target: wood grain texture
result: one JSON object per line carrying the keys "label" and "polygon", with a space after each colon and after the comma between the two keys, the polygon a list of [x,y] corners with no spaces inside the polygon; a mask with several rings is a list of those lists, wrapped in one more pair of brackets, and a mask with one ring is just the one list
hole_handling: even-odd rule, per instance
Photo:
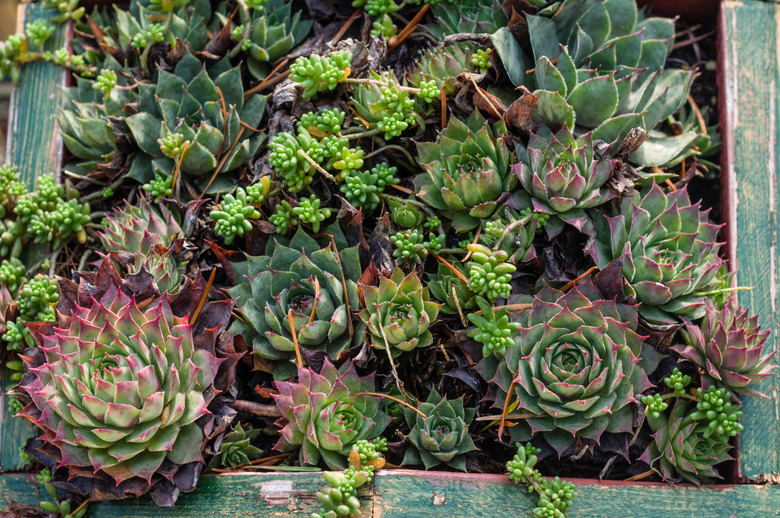
{"label": "wood grain texture", "polygon": [[[695,487],[690,485],[675,487],[664,484],[609,483],[595,484],[593,480],[575,479],[578,495],[567,518],[673,518],[698,516],[709,518],[763,518],[780,516],[780,487],[755,485]],[[421,518],[439,516],[450,516],[475,518],[518,517],[529,516],[536,503],[523,488],[512,484],[503,475],[482,475],[447,473],[429,473],[407,470],[387,470],[379,473],[375,481],[373,518]]]}
{"label": "wood grain texture", "polygon": [[[6,153],[6,162],[19,168],[20,179],[31,189],[35,187],[37,177],[43,174],[58,171],[62,153],[62,144],[56,133],[56,116],[59,104],[61,87],[64,83],[65,73],[62,68],[49,63],[32,63],[22,66],[19,86],[12,93]],[[4,396],[0,406],[0,471],[11,471],[23,468],[24,464],[19,457],[18,447],[33,433],[33,426],[12,417]],[[43,9],[41,3],[19,5],[17,31],[22,31],[25,22],[36,18],[49,19],[53,13]],[[66,31],[64,26],[58,24],[47,48],[60,48],[66,43]],[[27,247],[22,258],[28,265],[40,258],[44,250],[39,247]],[[11,386],[8,374],[0,370],[3,393]]]}
{"label": "wood grain texture", "polygon": [[[724,192],[728,198],[727,239],[730,243],[729,255],[740,286],[753,286],[754,290],[739,292],[739,302],[759,314],[763,328],[772,330],[766,345],[766,351],[777,351],[780,344],[780,316],[778,312],[778,226],[777,213],[780,196],[778,185],[778,138],[780,127],[778,116],[780,85],[778,57],[778,31],[780,27],[780,5],[774,3],[726,1],[722,5],[719,24],[721,31],[721,86],[725,142]],[[752,479],[766,478],[780,471],[780,373],[776,372],[757,386],[770,398],[744,397],[743,433],[740,438],[740,464],[742,475]]]}

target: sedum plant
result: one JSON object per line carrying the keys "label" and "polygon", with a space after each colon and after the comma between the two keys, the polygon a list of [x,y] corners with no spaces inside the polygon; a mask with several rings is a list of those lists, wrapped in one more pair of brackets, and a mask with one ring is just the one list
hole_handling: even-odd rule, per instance
{"label": "sedum plant", "polygon": [[769,363],[776,353],[762,353],[770,331],[760,331],[758,316],[749,316],[748,310],[736,305],[735,299],[731,298],[720,309],[708,299],[704,307],[705,313],[702,321],[698,326],[686,319],[684,329],[680,331],[685,343],[673,346],[673,350],[683,358],[695,365],[701,370],[703,388],[713,386],[726,388],[734,393],[756,396],[764,395],[749,387],[769,376],[776,366]]}
{"label": "sedum plant", "polygon": [[334,361],[348,348],[358,345],[363,339],[364,325],[354,318],[351,311],[359,309],[357,282],[362,274],[357,247],[347,247],[337,226],[327,227],[327,232],[337,237],[335,250],[328,240],[324,246],[299,228],[291,240],[276,236],[270,240],[264,256],[249,256],[247,262],[233,264],[238,274],[237,285],[229,290],[230,295],[237,298],[236,306],[242,318],[235,321],[230,330],[243,335],[259,358],[278,360],[294,359],[297,342],[299,348],[325,351]]}
{"label": "sedum plant", "polygon": [[379,398],[365,394],[374,390],[373,376],[360,377],[350,361],[337,370],[326,358],[319,374],[308,368],[298,367],[296,382],[275,382],[279,393],[273,397],[286,423],[282,429],[281,436],[274,448],[285,452],[300,447],[299,460],[301,465],[313,466],[322,461],[331,469],[342,469],[346,467],[348,455],[357,441],[373,439],[383,432],[390,419],[380,408]]}
{"label": "sedum plant", "polygon": [[402,408],[410,431],[408,438],[410,444],[406,449],[402,465],[422,463],[427,470],[442,463],[459,470],[466,471],[466,454],[476,449],[468,430],[476,412],[476,408],[464,408],[463,397],[450,401],[433,389],[425,403],[417,403],[417,408],[425,417],[407,407]]}
{"label": "sedum plant", "polygon": [[514,186],[516,180],[509,167],[512,156],[502,138],[506,133],[506,127],[502,121],[489,126],[476,109],[466,123],[453,116],[435,143],[417,143],[420,163],[425,171],[415,177],[414,182],[418,197],[450,219],[454,228],[461,233],[477,227],[481,218],[489,218],[497,210],[499,197]]}
{"label": "sedum plant", "polygon": [[201,453],[207,437],[198,419],[209,413],[207,407],[215,392],[211,387],[221,362],[214,354],[214,338],[199,341],[196,349],[188,319],[174,316],[165,297],[151,300],[143,312],[131,298],[113,286],[89,307],[77,306],[52,334],[40,334],[35,338],[44,355],[38,362],[32,357],[24,358],[33,375],[23,389],[33,401],[21,413],[45,432],[38,439],[55,448],[61,460],[60,466],[68,469],[71,477],[111,477],[119,490],[138,491],[138,486],[148,489],[160,483],[164,471],[173,483],[176,471],[190,463],[203,464]]}
{"label": "sedum plant", "polygon": [[512,428],[513,438],[525,441],[538,432],[561,454],[578,437],[598,440],[604,432],[625,432],[631,430],[633,415],[631,404],[641,392],[650,387],[643,365],[639,365],[644,338],[636,333],[637,316],[634,308],[603,299],[589,278],[564,293],[546,286],[534,297],[533,308],[522,313],[517,345],[508,349],[503,359],[486,358],[479,366],[480,372],[489,379],[494,372],[493,380],[505,395],[512,384],[519,407],[535,415]]}
{"label": "sedum plant", "polygon": [[512,335],[518,330],[519,324],[510,321],[507,311],[503,309],[496,310],[483,297],[477,297],[476,301],[481,313],[469,313],[466,318],[476,327],[467,333],[468,336],[483,344],[481,353],[486,357],[491,354],[500,355],[506,354],[507,348],[515,346],[515,341]]}
{"label": "sedum plant", "polygon": [[720,245],[716,240],[720,226],[709,223],[708,212],[700,210],[700,202],[692,205],[685,188],[666,194],[654,183],[650,189],[623,199],[617,215],[596,221],[596,236],[587,249],[601,270],[614,260],[621,260],[626,293],[640,303],[639,312],[646,319],[653,322],[670,323],[675,322],[675,315],[697,320],[705,314],[705,299],[710,291],[718,289],[717,274],[723,262],[718,256]]}
{"label": "sedum plant", "polygon": [[415,271],[407,275],[397,266],[390,277],[381,277],[378,286],[363,285],[364,307],[358,316],[367,327],[373,347],[387,351],[388,355],[395,357],[419,347],[426,347],[432,343],[432,335],[429,329],[436,321],[441,305],[430,300],[429,289],[423,286]]}

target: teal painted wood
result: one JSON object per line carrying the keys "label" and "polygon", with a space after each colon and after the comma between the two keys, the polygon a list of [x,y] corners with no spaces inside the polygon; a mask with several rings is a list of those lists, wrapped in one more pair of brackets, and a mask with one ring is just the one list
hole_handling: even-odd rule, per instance
{"label": "teal painted wood", "polygon": [[[777,351],[780,346],[780,318],[778,302],[778,225],[777,214],[780,198],[777,175],[780,152],[777,146],[780,124],[778,117],[779,90],[778,39],[780,5],[772,3],[728,1],[722,4],[720,23],[723,102],[726,163],[731,165],[722,172],[728,180],[724,185],[724,194],[729,198],[726,237],[730,245],[730,259],[737,272],[737,283],[741,286],[753,286],[753,290],[739,292],[740,303],[759,313],[762,326],[772,331],[766,346],[766,351]],[[752,479],[760,479],[780,471],[780,372],[776,372],[758,385],[758,389],[771,397],[767,399],[744,397],[743,432],[740,437],[739,454],[742,475]]]}
{"label": "teal painted wood", "polygon": [[[22,181],[31,189],[35,186],[36,178],[45,173],[57,171],[62,154],[62,145],[56,134],[56,117],[60,96],[60,88],[63,83],[65,75],[62,68],[49,63],[30,63],[22,67],[19,86],[12,93],[6,153],[6,162],[18,167]],[[34,432],[30,424],[14,418],[8,409],[6,397],[0,403],[0,471],[11,471],[23,468],[24,464],[19,457],[18,447]],[[19,31],[23,26],[22,20],[49,19],[52,13],[43,9],[40,3],[22,5],[19,9]],[[63,47],[66,41],[66,31],[64,26],[57,26],[52,38],[54,48]],[[42,255],[42,249],[30,246],[23,257],[28,266]],[[8,374],[0,370],[3,393],[12,386]]]}
{"label": "teal painted wood", "polygon": [[[598,484],[591,480],[574,480],[579,494],[567,518],[675,518],[699,516],[709,518],[764,518],[780,516],[780,487],[754,485],[695,487],[690,485],[673,487],[666,484],[608,483]],[[376,478],[374,489],[374,518],[421,518],[447,516],[475,518],[519,517],[531,516],[535,502],[524,488],[510,483],[505,476],[425,472],[406,470],[384,470]]]}

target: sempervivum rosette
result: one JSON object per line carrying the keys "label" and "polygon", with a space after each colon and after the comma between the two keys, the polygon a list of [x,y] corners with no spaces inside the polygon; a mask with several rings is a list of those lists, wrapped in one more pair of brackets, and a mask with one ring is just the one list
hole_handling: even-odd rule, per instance
{"label": "sempervivum rosette", "polygon": [[[615,197],[615,192],[603,187],[610,175],[615,164],[614,160],[594,160],[592,134],[589,133],[577,139],[572,134],[565,124],[558,133],[548,139],[532,133],[528,148],[528,163],[521,162],[512,167],[525,190],[531,194],[535,211],[553,215],[583,231],[584,229],[589,232],[592,226],[584,210],[598,206]],[[559,233],[563,226],[553,218],[546,225],[548,233]]]}
{"label": "sempervivum rosette", "polygon": [[[39,327],[34,333],[39,348],[23,358],[29,369],[21,388],[33,400],[21,413],[44,431],[29,452],[47,465],[67,469],[67,483],[96,499],[115,498],[142,494],[150,490],[159,505],[172,505],[180,491],[193,489],[204,463],[202,455],[206,442],[224,429],[231,419],[221,420],[230,412],[222,413],[217,419],[207,408],[216,395],[215,384],[225,387],[225,379],[216,378],[222,363],[234,365],[235,357],[230,362],[216,356],[216,337],[225,327],[233,303],[221,304],[223,311],[214,311],[215,307],[205,307],[195,338],[187,317],[175,316],[166,297],[145,301],[142,308],[112,283],[108,290],[86,307],[74,304],[70,316],[60,315],[59,327]],[[215,320],[221,321],[215,328],[206,324]],[[228,336],[219,339],[224,347]]]}
{"label": "sempervivum rosette", "polygon": [[624,198],[618,216],[596,220],[596,238],[587,249],[599,267],[603,269],[613,260],[621,258],[627,294],[640,303],[640,314],[649,321],[659,323],[675,323],[674,314],[696,319],[703,317],[706,293],[718,287],[717,273],[723,262],[718,256],[720,245],[716,240],[720,226],[708,222],[708,211],[700,210],[700,201],[692,205],[685,188],[665,194],[656,183],[643,194]]}
{"label": "sempervivum rosette", "polygon": [[243,278],[237,278],[237,285],[229,290],[230,294],[238,298],[237,304],[243,317],[231,328],[245,337],[258,357],[275,360],[292,358],[295,354],[295,340],[301,348],[324,350],[334,359],[351,346],[359,344],[363,340],[364,325],[353,319],[351,310],[359,307],[357,283],[362,273],[357,247],[348,247],[337,225],[332,225],[324,231],[334,236],[339,249],[337,257],[329,240],[319,243],[299,228],[291,241],[276,235],[271,238],[264,256],[249,257],[247,262],[234,265]]}
{"label": "sempervivum rosette", "polygon": [[559,452],[564,451],[577,437],[588,438],[598,441],[603,432],[625,432],[631,430],[632,414],[630,403],[637,401],[635,396],[650,386],[646,373],[638,364],[644,338],[636,333],[636,313],[633,307],[616,304],[614,300],[605,300],[589,279],[564,293],[546,286],[535,296],[532,308],[521,315],[518,345],[507,349],[504,362],[491,357],[484,359],[479,369],[485,376],[497,371],[492,381],[500,387],[497,406],[501,406],[513,381],[519,409],[536,415],[511,429],[516,433],[515,440],[525,441],[538,432],[543,432],[546,440]]}
{"label": "sempervivum rosette", "polygon": [[322,460],[332,470],[344,469],[347,465],[347,457],[356,441],[373,439],[383,432],[391,419],[380,408],[380,399],[366,394],[375,390],[373,376],[359,377],[351,362],[338,369],[326,358],[319,374],[310,369],[298,367],[297,382],[277,382],[278,395],[273,396],[285,423],[275,448],[286,452],[300,446],[299,458],[301,465],[316,465]]}
{"label": "sempervivum rosette", "polygon": [[482,218],[489,218],[497,210],[499,198],[512,187],[516,180],[509,167],[512,155],[503,139],[507,132],[505,124],[501,121],[489,126],[476,109],[466,123],[453,116],[435,143],[417,143],[420,164],[426,170],[414,179],[418,197],[451,219],[454,228],[462,233],[476,227]]}
{"label": "sempervivum rosette", "polygon": [[184,270],[176,261],[172,253],[182,242],[182,229],[169,210],[161,205],[159,213],[144,200],[137,206],[127,204],[119,211],[107,217],[108,225],[98,234],[104,249],[122,266],[127,270],[128,275],[136,275],[144,270],[152,275],[160,292],[176,293],[181,287],[184,277]]}
{"label": "sempervivum rosette", "polygon": [[672,349],[681,356],[699,367],[702,374],[702,382],[704,389],[712,385],[726,388],[736,393],[757,396],[764,395],[748,387],[767,377],[776,366],[769,364],[775,352],[763,354],[763,349],[770,331],[761,331],[758,322],[758,316],[749,316],[748,310],[736,305],[732,297],[720,310],[708,299],[705,306],[705,316],[698,327],[686,319],[684,329],[680,331],[686,344],[675,345]]}

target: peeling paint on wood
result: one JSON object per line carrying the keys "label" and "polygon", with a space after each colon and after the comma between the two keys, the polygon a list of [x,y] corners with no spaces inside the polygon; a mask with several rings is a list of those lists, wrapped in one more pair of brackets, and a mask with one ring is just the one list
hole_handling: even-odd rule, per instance
{"label": "peeling paint on wood", "polygon": [[[760,316],[762,327],[772,330],[765,350],[777,351],[780,346],[780,316],[778,312],[778,227],[777,214],[780,197],[776,175],[778,168],[777,136],[780,132],[780,123],[776,114],[780,80],[780,5],[772,3],[727,1],[722,4],[719,23],[721,32],[721,53],[722,125],[724,136],[724,198],[730,204],[725,214],[731,266],[737,270],[736,283],[741,286],[753,286],[753,291],[741,291],[738,300]],[[757,480],[780,471],[780,373],[776,372],[757,387],[771,397],[767,399],[744,397],[743,431],[739,443],[740,470],[743,476]]]}

